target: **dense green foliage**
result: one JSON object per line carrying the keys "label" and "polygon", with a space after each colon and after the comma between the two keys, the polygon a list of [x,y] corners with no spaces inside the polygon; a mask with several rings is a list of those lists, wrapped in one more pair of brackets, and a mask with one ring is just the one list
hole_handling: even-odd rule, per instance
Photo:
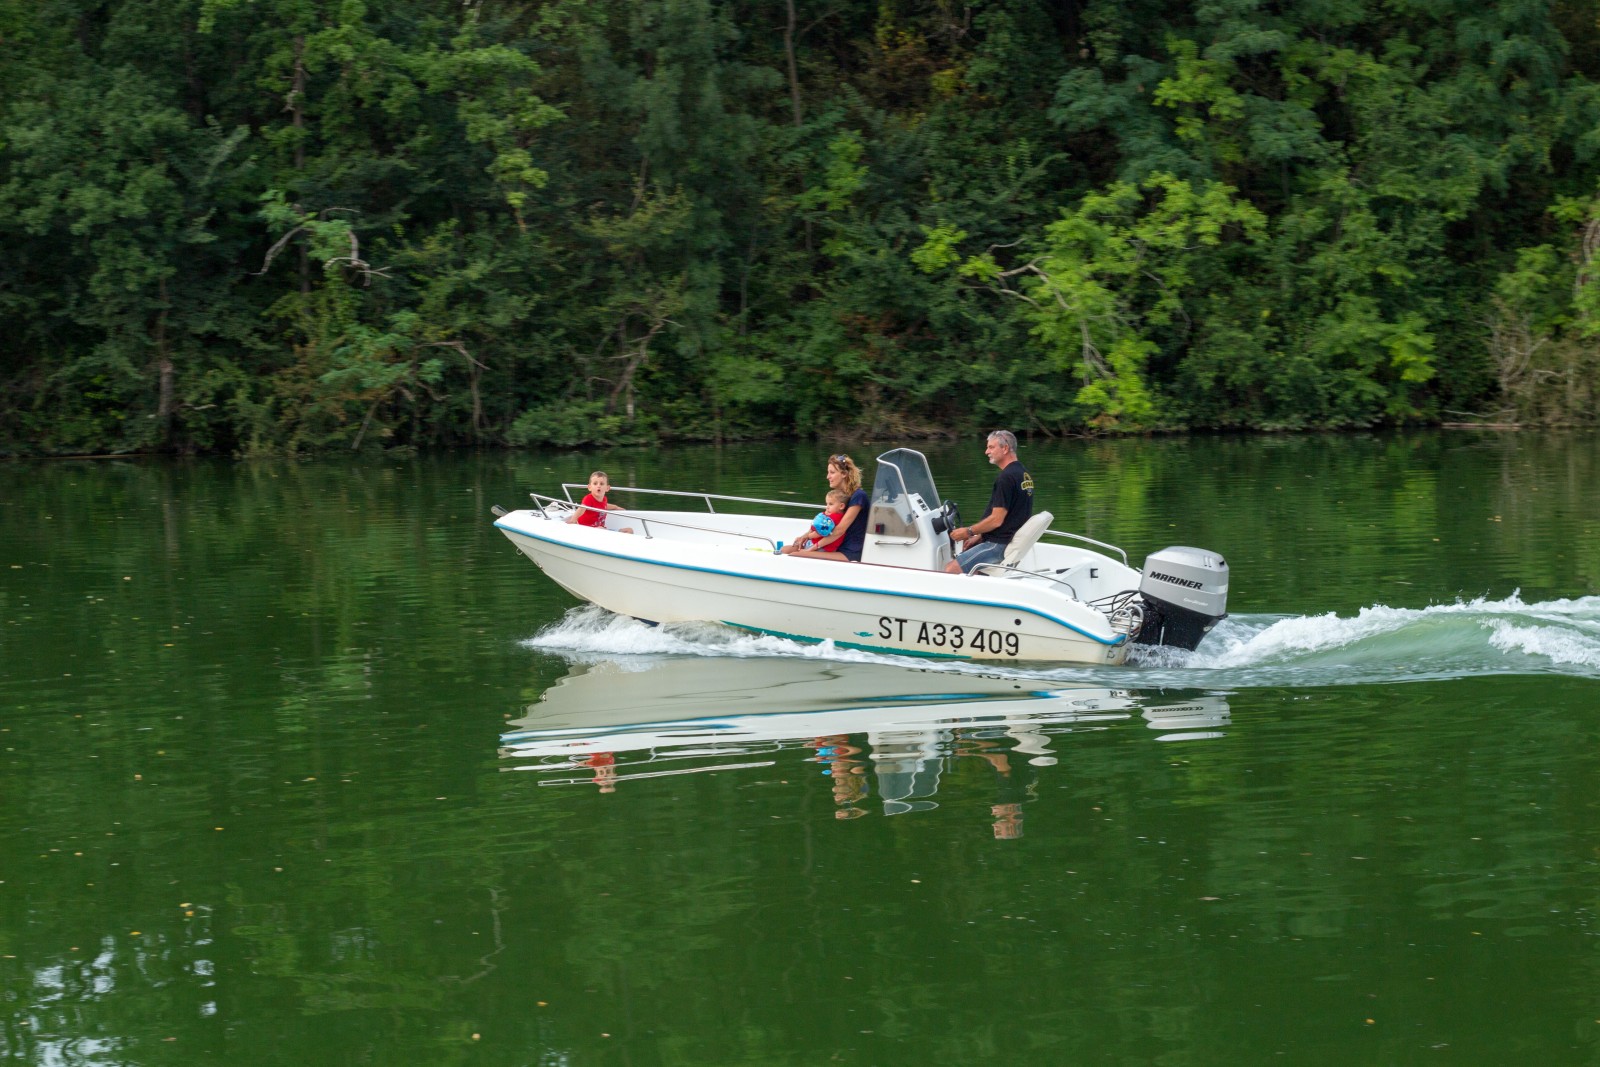
{"label": "dense green foliage", "polygon": [[1153,0],[783,0],[466,0],[108,0],[0,0],[0,449],[54,452],[155,449],[261,452],[400,444],[620,442],[839,431],[911,434],[998,424],[1044,433],[1188,427],[1336,427],[1466,418],[1567,422],[1593,418],[1600,374],[1600,19],[1591,0],[1360,0],[1157,2]]}

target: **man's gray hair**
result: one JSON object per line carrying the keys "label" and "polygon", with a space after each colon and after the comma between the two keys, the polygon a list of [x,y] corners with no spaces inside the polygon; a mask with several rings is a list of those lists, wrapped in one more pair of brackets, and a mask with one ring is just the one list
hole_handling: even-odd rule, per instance
{"label": "man's gray hair", "polygon": [[1006,430],[995,430],[988,435],[988,440],[1000,442],[1007,451],[1016,452],[1018,445],[1017,437],[1011,432]]}

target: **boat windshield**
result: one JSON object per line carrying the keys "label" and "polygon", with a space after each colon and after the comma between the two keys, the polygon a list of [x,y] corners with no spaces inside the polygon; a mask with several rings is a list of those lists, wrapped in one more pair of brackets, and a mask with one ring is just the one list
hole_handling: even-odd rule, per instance
{"label": "boat windshield", "polygon": [[909,449],[896,449],[879,456],[871,503],[870,531],[879,535],[916,541],[919,536],[916,523],[917,509],[911,503],[910,494],[920,495],[924,509],[938,507],[938,498],[926,460],[920,453]]}
{"label": "boat windshield", "polygon": [[938,508],[940,500],[926,459],[921,453],[911,449],[901,448],[881,454],[878,458],[878,470],[876,475],[874,498],[879,495],[878,490],[885,486],[886,475],[895,480],[891,491],[896,495],[905,490],[920,495],[928,508]]}

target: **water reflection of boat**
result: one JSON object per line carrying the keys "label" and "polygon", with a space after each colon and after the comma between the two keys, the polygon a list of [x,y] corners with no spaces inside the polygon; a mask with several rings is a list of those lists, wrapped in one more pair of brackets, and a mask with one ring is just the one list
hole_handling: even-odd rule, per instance
{"label": "water reflection of boat", "polygon": [[1051,739],[1141,719],[1165,741],[1217,737],[1230,720],[1227,702],[1218,696],[1149,693],[1022,677],[795,658],[675,657],[604,659],[575,666],[502,735],[501,752],[513,769],[541,772],[541,784],[594,784],[609,792],[625,779],[771,766],[785,749],[811,750],[803,757],[828,766],[840,804],[866,796],[869,775],[888,814],[931,808],[947,759],[976,754],[999,766],[1049,767],[1057,762]]}

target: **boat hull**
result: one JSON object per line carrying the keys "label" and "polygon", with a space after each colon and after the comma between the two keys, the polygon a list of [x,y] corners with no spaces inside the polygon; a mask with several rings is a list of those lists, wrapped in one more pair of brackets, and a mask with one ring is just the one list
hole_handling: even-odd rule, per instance
{"label": "boat hull", "polygon": [[580,527],[548,518],[535,510],[505,514],[495,525],[552,580],[573,595],[614,612],[655,623],[700,621],[725,624],[751,632],[878,652],[949,659],[1114,665],[1124,663],[1130,646],[1127,635],[1113,631],[1105,615],[1040,583],[939,573],[900,567],[852,564],[777,555],[754,540],[770,521],[780,533],[791,529],[792,521],[748,519],[736,537],[685,542]]}

